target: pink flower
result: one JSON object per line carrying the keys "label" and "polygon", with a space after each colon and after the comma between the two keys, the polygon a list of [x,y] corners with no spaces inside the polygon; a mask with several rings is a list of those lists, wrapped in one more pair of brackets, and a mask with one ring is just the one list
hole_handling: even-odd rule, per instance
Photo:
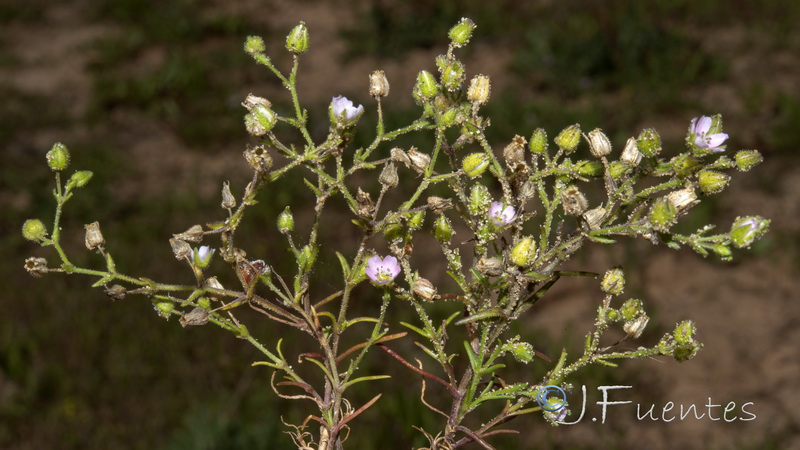
{"label": "pink flower", "polygon": [[368,259],[367,263],[366,272],[367,276],[374,282],[382,285],[389,284],[400,273],[401,269],[396,258],[392,256],[388,256],[382,259],[381,257],[376,255]]}
{"label": "pink flower", "polygon": [[497,227],[503,227],[511,223],[515,219],[516,215],[515,208],[509,205],[507,206],[500,202],[493,202],[490,206],[488,216],[491,224]]}
{"label": "pink flower", "polygon": [[363,105],[355,107],[352,101],[342,96],[332,97],[330,109],[333,121],[341,121],[348,125],[360,116],[359,115],[363,112]]}
{"label": "pink flower", "polygon": [[707,116],[702,116],[699,118],[694,118],[691,123],[689,130],[693,137],[692,140],[695,146],[701,149],[707,149],[714,153],[721,152],[725,149],[721,147],[728,138],[728,134],[722,133],[708,134],[712,125],[712,118]]}

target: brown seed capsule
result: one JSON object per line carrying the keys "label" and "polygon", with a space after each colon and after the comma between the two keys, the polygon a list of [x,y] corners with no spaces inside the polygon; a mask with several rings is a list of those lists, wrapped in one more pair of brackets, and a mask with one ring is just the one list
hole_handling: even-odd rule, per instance
{"label": "brown seed capsule", "polygon": [[249,148],[244,152],[245,159],[250,167],[259,174],[263,174],[269,171],[273,163],[272,159],[264,146],[258,146],[257,147]]}
{"label": "brown seed capsule", "polygon": [[485,275],[492,276],[498,276],[502,274],[504,270],[503,263],[499,258],[493,257],[488,257],[484,256],[478,261],[476,265],[476,269],[481,273]]}
{"label": "brown seed capsule", "polygon": [[430,281],[424,278],[418,278],[414,283],[412,289],[415,294],[424,300],[429,302],[434,300],[437,296],[437,291]]}
{"label": "brown seed capsule", "polygon": [[177,239],[185,241],[198,243],[201,242],[204,234],[201,225],[195,225],[186,230],[185,232],[173,235]]}
{"label": "brown seed capsule", "polygon": [[435,196],[430,196],[432,197],[428,197],[427,202],[428,205],[435,213],[440,214],[446,210],[452,208],[453,204],[451,200]]}
{"label": "brown seed capsule", "polygon": [[595,157],[600,158],[610,154],[611,150],[611,144],[609,138],[603,133],[601,129],[597,128],[590,132],[585,136],[590,146],[590,151]]}
{"label": "brown seed capsule", "polygon": [[359,187],[357,194],[356,199],[358,209],[357,210],[357,215],[364,217],[371,217],[373,210],[374,206],[369,193],[365,192]]}
{"label": "brown seed capsule", "polygon": [[575,186],[568,186],[562,193],[562,204],[565,214],[569,215],[578,216],[584,213],[588,207],[588,201],[582,192]]}
{"label": "brown seed capsule", "polygon": [[94,250],[100,247],[104,246],[105,242],[104,238],[100,230],[99,222],[95,221],[95,222],[85,225],[85,244],[88,250]]}
{"label": "brown seed capsule", "polygon": [[586,224],[590,230],[595,230],[599,229],[602,222],[605,218],[607,211],[602,207],[598,207],[591,210],[585,212],[582,216]]}
{"label": "brown seed capsule", "polygon": [[175,256],[178,260],[189,258],[192,254],[192,250],[190,245],[186,242],[180,239],[173,238],[169,240],[169,241]]}
{"label": "brown seed capsule", "polygon": [[229,182],[223,182],[222,195],[222,202],[221,204],[222,208],[229,209],[236,207],[236,201],[232,194],[230,190]]}
{"label": "brown seed capsule", "polygon": [[33,276],[38,278],[45,274],[48,270],[47,265],[47,261],[45,258],[37,257],[30,257],[25,260],[25,264],[24,266],[27,272]]}
{"label": "brown seed capsule", "polygon": [[504,148],[503,155],[508,167],[513,169],[520,164],[524,164],[524,156],[527,143],[523,137],[518,135],[513,138],[511,143]]}
{"label": "brown seed capsule", "polygon": [[667,195],[667,199],[675,208],[679,214],[685,212],[697,203],[698,203],[697,196],[693,187],[688,185],[686,188],[676,191],[674,191]]}
{"label": "brown seed capsule", "polygon": [[374,70],[369,76],[369,92],[371,96],[375,98],[384,97],[388,96],[390,89],[388,80],[385,75],[384,71],[380,70]]}
{"label": "brown seed capsule", "polygon": [[262,97],[256,96],[251,93],[247,95],[246,99],[242,102],[242,106],[244,106],[248,111],[252,111],[256,106],[262,106],[267,108],[271,108],[271,103],[266,99]]}
{"label": "brown seed capsule", "polygon": [[105,292],[106,295],[113,300],[123,300],[126,295],[127,291],[122,285],[116,284],[111,287],[106,289]]}
{"label": "brown seed capsule", "polygon": [[201,307],[196,307],[191,311],[182,315],[179,321],[182,327],[191,326],[197,326],[206,324],[208,321],[209,315],[207,311]]}
{"label": "brown seed capsule", "polygon": [[627,163],[632,167],[636,167],[640,162],[643,156],[643,155],[638,149],[637,142],[635,138],[629,138],[621,155],[620,161]]}
{"label": "brown seed capsule", "polygon": [[398,185],[399,180],[396,167],[392,162],[388,162],[384,167],[378,179],[381,184],[388,188],[392,188]]}
{"label": "brown seed capsule", "polygon": [[489,98],[491,86],[489,77],[485,75],[476,75],[471,81],[467,93],[467,99],[471,102],[480,105],[486,104]]}
{"label": "brown seed capsule", "polygon": [[408,157],[409,157],[412,169],[421,174],[425,172],[429,165],[431,160],[430,156],[421,152],[417,151],[416,147],[412,147],[408,152]]}
{"label": "brown seed capsule", "polygon": [[393,161],[401,163],[407,168],[411,168],[411,161],[408,155],[401,149],[396,147],[391,149],[390,154]]}
{"label": "brown seed capsule", "polygon": [[640,337],[649,321],[649,317],[643,312],[631,321],[624,323],[623,330],[627,333],[629,337],[636,339]]}

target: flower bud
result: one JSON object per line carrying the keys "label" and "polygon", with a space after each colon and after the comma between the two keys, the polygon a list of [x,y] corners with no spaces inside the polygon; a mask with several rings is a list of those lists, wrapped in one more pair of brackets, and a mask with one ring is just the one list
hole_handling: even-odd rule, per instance
{"label": "flower bud", "polygon": [[637,167],[642,159],[643,155],[638,148],[637,140],[631,137],[627,141],[624,149],[620,157],[620,161],[628,164],[632,167]]}
{"label": "flower bud", "polygon": [[701,190],[708,195],[721,192],[727,185],[731,178],[729,175],[719,172],[711,170],[701,170],[698,175],[698,183]]}
{"label": "flower bud", "polygon": [[385,97],[389,95],[390,89],[389,83],[387,79],[383,70],[374,70],[369,76],[369,90],[370,96],[376,98]]}
{"label": "flower bud", "polygon": [[526,342],[516,342],[511,347],[511,352],[515,359],[518,361],[526,364],[533,360],[535,354],[532,345]]}
{"label": "flower bud", "polygon": [[99,222],[95,221],[95,222],[85,225],[85,245],[88,250],[94,250],[100,247],[104,246],[105,242],[104,238],[100,230]]}
{"label": "flower bud", "polygon": [[488,209],[492,199],[487,187],[481,184],[475,184],[472,188],[470,194],[468,206],[470,212],[473,216],[483,214]]}
{"label": "flower bud", "polygon": [[221,204],[222,208],[229,209],[236,207],[236,201],[232,194],[230,190],[229,183],[227,181],[223,183],[222,194],[222,200]]}
{"label": "flower bud", "polygon": [[388,242],[392,243],[396,240],[404,238],[404,230],[401,224],[397,223],[389,223],[384,230],[384,236]]}
{"label": "flower bud", "polygon": [[418,278],[413,284],[412,290],[414,294],[424,300],[429,302],[434,300],[437,295],[437,291],[430,281],[424,278]]}
{"label": "flower bud", "polygon": [[418,104],[423,102],[420,100],[429,100],[435,97],[438,92],[438,86],[434,77],[430,72],[423,70],[418,74],[414,90],[414,97],[418,100]]}
{"label": "flower bud", "polygon": [[645,129],[640,134],[637,140],[637,147],[640,152],[649,157],[655,156],[662,150],[660,135],[653,129]]}
{"label": "flower bud", "polygon": [[673,335],[674,339],[677,344],[688,344],[692,342],[697,331],[695,323],[691,320],[686,320],[677,324],[674,330]]}
{"label": "flower bud", "polygon": [[437,240],[442,243],[446,243],[450,241],[451,238],[454,233],[452,227],[448,218],[444,215],[439,215],[439,216],[434,225],[434,235]]}
{"label": "flower bud", "polygon": [[577,123],[562,130],[556,137],[554,141],[558,147],[562,149],[568,154],[575,150],[580,142],[581,134],[580,126]]}
{"label": "flower bud", "polygon": [[604,207],[598,207],[585,212],[582,217],[590,231],[599,229],[602,223],[606,216],[607,212]]}
{"label": "flower bud", "polygon": [[170,301],[158,301],[154,303],[154,308],[158,315],[163,318],[168,319],[175,309],[174,303]]}
{"label": "flower bud", "polygon": [[693,186],[687,186],[686,188],[669,193],[666,197],[669,202],[674,206],[678,214],[683,214],[690,208],[699,202]]}
{"label": "flower bud", "polygon": [[485,275],[492,276],[498,276],[502,274],[504,270],[504,266],[502,261],[498,258],[494,257],[489,257],[483,256],[476,264],[476,269],[481,273]]}
{"label": "flower bud", "polygon": [[763,161],[763,156],[756,150],[742,150],[737,152],[735,156],[735,161],[737,168],[741,171],[748,171],[753,167],[759,164]]}
{"label": "flower bud", "polygon": [[581,160],[576,163],[572,168],[575,173],[581,176],[588,177],[596,177],[602,175],[604,168],[602,163],[598,161]]}
{"label": "flower bud", "polygon": [[608,294],[615,295],[619,295],[624,291],[625,283],[624,272],[619,268],[613,268],[606,272],[601,282],[601,289]]}
{"label": "flower bud", "polygon": [[608,164],[608,170],[609,174],[613,179],[617,180],[621,178],[631,170],[631,166],[626,163],[619,161],[614,161]]}
{"label": "flower bud", "polygon": [[620,313],[624,321],[632,321],[636,317],[644,313],[642,301],[637,299],[630,299],[625,301],[620,309]]}
{"label": "flower bud", "polygon": [[491,86],[489,77],[484,75],[477,75],[471,79],[467,94],[467,98],[472,104],[482,105],[487,103],[490,96],[490,92]]}
{"label": "flower bud", "polygon": [[668,232],[669,228],[677,222],[677,209],[667,198],[663,197],[658,199],[657,199],[651,207],[648,218],[649,222],[655,230],[663,232]]}
{"label": "flower bud", "polygon": [[309,35],[308,30],[304,22],[301,22],[293,28],[287,37],[286,44],[286,49],[295,54],[301,54],[306,52],[309,47]]}
{"label": "flower bud", "polygon": [[544,129],[540,128],[537,128],[532,135],[529,144],[529,148],[533,154],[538,154],[542,153],[547,150],[548,144],[547,139],[547,135]]}
{"label": "flower bud", "polygon": [[249,148],[244,152],[244,156],[249,166],[255,171],[260,174],[266,174],[272,166],[273,162],[271,157],[265,147],[261,146],[258,146],[253,148]]}
{"label": "flower bud", "polygon": [[407,223],[408,227],[412,230],[416,230],[420,229],[424,222],[425,214],[425,210],[421,210],[416,212],[409,218]]}
{"label": "flower bud", "polygon": [[287,234],[294,230],[294,220],[289,205],[279,214],[277,221],[277,225],[280,233]]}
{"label": "flower bud", "polygon": [[252,55],[265,52],[265,44],[262,38],[258,36],[248,36],[245,42],[244,49],[247,54]]}
{"label": "flower bud", "polygon": [[46,238],[47,234],[47,230],[45,226],[41,220],[37,219],[29,219],[24,222],[22,229],[22,234],[25,239],[32,241],[38,242],[42,241]]}
{"label": "flower bud", "polygon": [[416,147],[412,147],[408,152],[408,156],[410,160],[412,168],[413,169],[420,174],[423,174],[427,169],[430,163],[431,159],[429,155],[419,152]]}
{"label": "flower bud", "polygon": [[569,186],[561,192],[563,210],[566,215],[578,216],[584,213],[588,207],[588,201],[582,192],[575,186]]}
{"label": "flower bud", "polygon": [[465,69],[462,63],[457,60],[449,60],[440,68],[441,72],[441,82],[444,88],[451,92],[456,90],[459,88],[465,77]]}
{"label": "flower bud", "polygon": [[466,45],[469,41],[476,26],[473,21],[467,18],[462,18],[456,25],[451,28],[448,35],[451,41],[456,47],[460,47]]}
{"label": "flower bud", "polygon": [[449,108],[440,115],[438,121],[438,125],[443,128],[449,127],[455,124],[458,118],[458,113],[456,108]]}
{"label": "flower bud", "polygon": [[192,252],[191,246],[186,242],[180,239],[175,238],[171,238],[169,241],[176,259],[181,260],[189,257]]}
{"label": "flower bud", "polygon": [[310,270],[313,266],[316,261],[318,253],[317,247],[313,245],[309,244],[303,247],[300,251],[298,257],[298,263],[301,271],[306,272]]}
{"label": "flower bud", "polygon": [[693,358],[698,353],[702,346],[699,342],[694,341],[688,344],[675,346],[673,352],[673,356],[676,361],[681,362],[689,360]]}
{"label": "flower bud", "polygon": [[640,337],[649,321],[649,317],[643,313],[638,316],[632,320],[627,322],[623,325],[623,329],[630,338],[636,339]]}
{"label": "flower bud", "polygon": [[737,218],[732,225],[730,233],[731,242],[738,248],[743,248],[748,247],[757,239],[764,235],[768,229],[771,221],[759,216],[747,216]]}
{"label": "flower bud", "polygon": [[85,186],[89,182],[93,175],[92,171],[76,171],[69,179],[66,185],[67,191],[76,187],[81,187]]}
{"label": "flower bud", "polygon": [[703,167],[699,159],[688,154],[682,154],[672,160],[671,163],[673,169],[676,175],[681,178],[687,178]]}
{"label": "flower bud", "polygon": [[473,179],[483,174],[488,167],[490,162],[488,156],[484,153],[472,153],[464,158],[462,164],[462,168],[466,175]]}
{"label": "flower bud", "polygon": [[384,167],[378,179],[381,184],[387,188],[392,188],[398,185],[399,180],[396,166],[392,162],[388,162]]}
{"label": "flower bud", "polygon": [[208,267],[212,258],[213,254],[215,253],[215,249],[213,249],[209,246],[202,246],[193,250],[193,261],[195,266],[203,269]]}
{"label": "flower bud", "polygon": [[37,257],[30,257],[25,260],[24,268],[30,275],[34,277],[39,278],[45,274],[48,270],[47,265],[47,261],[45,258]]}
{"label": "flower bud", "polygon": [[532,236],[527,236],[520,239],[511,251],[510,257],[510,261],[516,265],[522,267],[526,267],[533,263],[536,255],[536,243]]}
{"label": "flower bud", "polygon": [[610,140],[598,127],[590,132],[586,137],[590,147],[590,151],[594,157],[600,158],[610,154],[612,149]]}
{"label": "flower bud", "polygon": [[731,260],[732,256],[732,251],[728,245],[722,243],[718,243],[711,248],[713,252],[719,256],[722,260],[727,261]]}
{"label": "flower bud", "polygon": [[65,145],[61,143],[55,143],[46,155],[48,166],[54,171],[61,171],[66,169],[69,163],[70,157],[69,151]]}

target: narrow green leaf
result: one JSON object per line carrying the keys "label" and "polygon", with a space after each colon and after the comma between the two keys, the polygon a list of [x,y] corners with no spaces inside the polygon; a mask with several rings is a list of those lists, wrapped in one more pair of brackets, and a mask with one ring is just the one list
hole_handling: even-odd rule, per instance
{"label": "narrow green leaf", "polygon": [[478,321],[483,320],[500,317],[507,317],[500,308],[492,307],[493,308],[488,308],[478,312],[472,315],[462,319],[456,322],[456,325],[462,325]]}
{"label": "narrow green leaf", "polygon": [[357,378],[348,382],[344,384],[342,388],[342,392],[351,386],[357,383],[365,381],[370,381],[391,378],[391,376],[389,375],[376,375],[372,376],[368,376]]}
{"label": "narrow green leaf", "polygon": [[405,322],[400,322],[401,325],[406,327],[417,333],[422,336],[430,340],[432,339],[432,338],[431,334],[415,326]]}

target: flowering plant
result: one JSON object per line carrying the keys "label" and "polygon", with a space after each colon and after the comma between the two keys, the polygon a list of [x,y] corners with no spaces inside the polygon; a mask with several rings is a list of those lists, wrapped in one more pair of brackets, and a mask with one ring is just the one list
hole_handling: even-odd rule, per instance
{"label": "flowering plant", "polygon": [[[273,369],[272,387],[281,398],[310,401],[316,409],[303,424],[290,426],[297,448],[339,449],[357,425],[353,420],[382,397],[380,392],[356,408],[348,399],[351,386],[388,378],[358,370],[365,357],[391,357],[422,379],[420,403],[445,418],[438,430],[421,430],[432,449],[455,449],[472,442],[491,449],[491,436],[511,430],[498,427],[519,415],[538,412],[554,426],[568,417],[568,402],[550,394],[569,387],[575,373],[592,363],[613,366],[618,359],[669,356],[681,362],[692,358],[700,348],[693,321],[684,320],[652,346],[626,350],[619,343],[639,338],[650,320],[640,299],[621,299],[625,284],[624,272],[616,267],[602,274],[561,270],[564,264],[587,243],[614,244],[618,237],[638,237],[676,249],[686,246],[701,254],[732,259],[732,247],[747,248],[768,230],[769,220],[753,215],[736,219],[729,231],[714,234],[711,224],[686,235],[675,230],[675,223],[705,196],[721,192],[730,181],[729,169],[748,170],[762,161],[755,149],[727,156],[720,115],[693,119],[686,138],[688,150],[665,158],[659,134],[650,128],[628,139],[616,160],[611,141],[599,128],[584,134],[578,124],[565,127],[551,142],[543,129],[535,129],[528,140],[515,135],[500,153],[485,138],[489,120],[480,114],[491,93],[489,77],[477,74],[466,84],[466,69],[454,52],[468,43],[476,25],[464,18],[450,30],[448,52],[436,58],[438,76],[422,70],[411,93],[420,108],[420,118],[395,130],[385,130],[382,107],[390,86],[382,70],[369,75],[369,92],[376,102],[377,127],[372,142],[354,149],[353,138],[365,108],[341,96],[333,97],[330,108],[327,139],[316,143],[309,132],[309,114],[302,108],[296,87],[300,56],[309,49],[309,31],[302,22],[289,33],[285,46],[294,56],[288,76],[271,61],[262,38],[248,37],[244,50],[278,77],[291,95],[292,110],[279,112],[267,99],[250,94],[244,101],[246,130],[260,142],[243,153],[254,175],[237,199],[226,182],[221,191],[224,218],[177,233],[169,242],[175,257],[193,270],[195,284],[179,285],[123,274],[108,250],[98,222],[86,225],[85,246],[103,258],[104,268],[84,268],[72,263],[61,244],[60,219],[67,201],[92,179],[90,171],[78,171],[62,182],[71,155],[63,144],[54,144],[46,159],[55,176],[55,216],[50,234],[40,219],[26,220],[21,231],[27,239],[54,249],[60,262],[52,268],[44,257],[29,258],[24,265],[34,277],[53,272],[88,275],[114,299],[143,294],[163,318],[178,317],[182,326],[217,325],[256,347],[266,360],[255,363]],[[511,330],[562,277],[598,277],[601,292],[594,329],[586,335],[583,354],[571,358],[566,352],[551,360]],[[275,181],[302,170],[314,199],[314,217],[308,233],[300,233],[288,205],[275,219],[295,263],[291,272],[279,273],[274,264],[283,254],[249,256],[237,231],[261,191],[269,190]],[[271,320],[309,335],[318,349],[289,355],[280,343],[262,344],[237,317],[237,307],[251,307]],[[361,238],[350,248],[321,243],[320,231],[326,207],[332,199],[341,197]],[[414,243],[424,241],[431,234],[455,287],[422,277],[413,255]],[[335,255],[341,265],[341,285],[326,294],[313,276],[322,252]],[[500,375],[512,359],[525,364],[535,360],[547,370],[540,379],[511,381]],[[407,302],[417,314],[416,323],[394,322],[388,312],[391,301]],[[432,134],[432,149],[402,148],[391,145],[399,136]],[[357,295],[379,298],[370,317],[353,317],[348,308]],[[215,253],[239,279],[236,286],[225,286],[211,272]],[[470,422],[472,412],[494,402],[503,406],[493,418],[480,424]],[[425,400],[426,384],[441,385],[450,398],[443,406]],[[412,339],[428,358],[424,362],[397,349],[395,340]],[[300,142],[289,145],[272,131],[279,125],[299,130]],[[371,327],[365,339],[346,348],[343,338],[351,328]],[[294,359],[322,373],[317,383],[288,362]],[[625,337],[609,344],[601,340],[610,328],[620,328]],[[585,194],[595,185],[601,185],[604,201],[590,202]],[[376,173],[375,190],[355,174]],[[584,157],[578,149],[585,138],[591,156]],[[216,236],[219,244],[192,247]],[[410,187],[409,195],[391,196]]]}

